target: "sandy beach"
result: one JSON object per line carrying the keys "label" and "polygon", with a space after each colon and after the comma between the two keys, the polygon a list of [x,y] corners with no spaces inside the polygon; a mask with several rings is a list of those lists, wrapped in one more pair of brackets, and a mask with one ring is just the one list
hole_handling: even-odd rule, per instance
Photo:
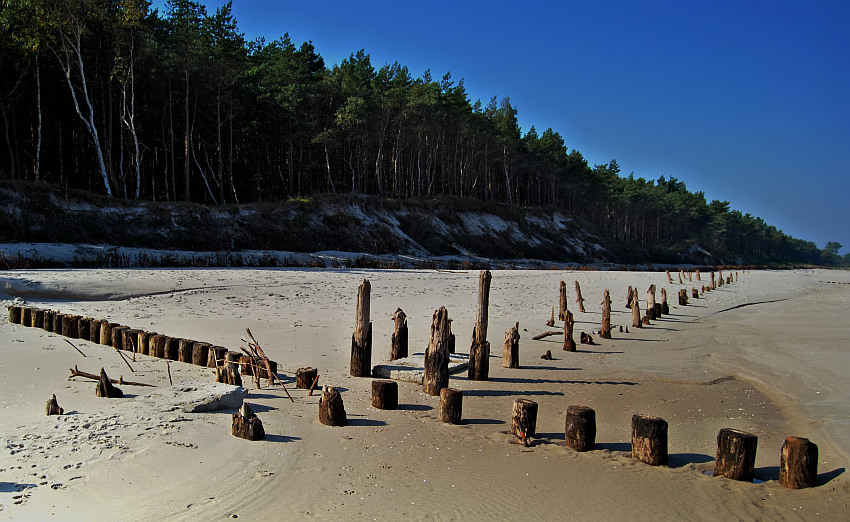
{"label": "sandy beach", "polygon": [[[60,335],[0,320],[0,517],[17,520],[72,519],[171,520],[226,519],[342,520],[628,519],[645,520],[845,520],[850,518],[850,482],[844,470],[850,461],[850,352],[846,349],[850,336],[850,272],[819,270],[737,272],[738,280],[679,307],[675,293],[708,283],[708,273],[699,281],[668,284],[664,272],[493,270],[489,312],[490,380],[470,381],[464,372],[451,376],[450,386],[464,391],[462,425],[443,424],[437,417],[439,398],[424,394],[418,384],[399,382],[399,410],[378,410],[371,406],[370,379],[348,376],[357,287],[366,278],[372,286],[373,364],[388,363],[393,314],[400,306],[408,316],[411,353],[424,353],[435,308],[447,307],[460,353],[467,353],[477,310],[478,271],[290,269],[12,270],[0,276],[0,299],[4,305],[20,304],[109,320],[132,327],[239,349],[247,327],[274,361],[294,403],[280,386],[257,388],[247,379],[248,401],[263,423],[268,439],[253,443],[231,436],[231,410],[193,414],[164,410],[157,394],[170,387],[165,360],[138,355],[132,373],[113,348],[75,339],[85,358]],[[755,484],[712,477],[719,429],[736,428],[758,435]],[[778,484],[780,449],[786,436],[808,437],[819,446],[818,487],[792,491]],[[652,467],[630,458],[630,420],[634,413],[655,415],[669,422],[669,467]],[[350,425],[331,428],[318,423],[318,395],[294,387],[295,369],[316,366],[322,384],[340,389]],[[546,327],[562,279],[566,283],[576,331],[591,333],[596,343],[564,353],[560,336],[531,340]],[[647,287],[654,283],[669,294],[671,313],[643,328],[620,333],[619,327],[631,326],[631,312],[625,308],[627,286],[636,285],[644,308]],[[598,449],[581,454],[563,446],[566,407],[577,403],[595,408]],[[516,397],[538,402],[537,437],[525,448],[510,434],[511,408]],[[96,398],[94,381],[67,377],[76,364],[80,370],[154,384],[158,388],[124,387],[125,399]],[[175,388],[216,380],[213,370],[172,361],[170,368]],[[504,333],[520,322],[520,369],[501,367]],[[613,339],[598,338],[603,290],[611,291]],[[47,418],[44,404],[54,393],[66,414]],[[588,311],[577,312],[573,283],[580,282]],[[555,360],[540,359],[550,349]]]}

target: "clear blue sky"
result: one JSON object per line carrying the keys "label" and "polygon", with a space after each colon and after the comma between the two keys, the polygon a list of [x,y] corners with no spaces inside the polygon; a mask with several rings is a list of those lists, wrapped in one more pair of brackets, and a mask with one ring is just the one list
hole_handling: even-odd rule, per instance
{"label": "clear blue sky", "polygon": [[[472,100],[508,97],[517,108],[523,133],[533,125],[540,131],[550,127],[564,135],[568,149],[578,149],[593,165],[617,158],[623,173],[651,179],[674,176],[710,199],[728,200],[733,208],[759,216],[794,237],[814,241],[821,249],[830,240],[842,242],[844,254],[850,247],[850,0],[752,1],[627,0],[512,2],[495,1],[259,0],[234,0],[233,12],[248,40],[262,36],[271,41],[288,32],[296,45],[310,39],[330,67],[363,47],[376,67],[398,61],[419,77],[428,67],[436,79],[449,70],[455,80],[463,78]],[[219,0],[202,1],[210,13],[224,3]]]}

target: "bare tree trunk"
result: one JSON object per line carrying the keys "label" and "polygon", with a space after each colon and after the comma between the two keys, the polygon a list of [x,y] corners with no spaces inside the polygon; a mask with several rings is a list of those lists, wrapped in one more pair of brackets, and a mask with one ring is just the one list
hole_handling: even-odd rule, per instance
{"label": "bare tree trunk", "polygon": [[355,322],[355,330],[352,336],[352,342],[350,368],[350,375],[358,377],[367,377],[371,375],[371,353],[372,327],[370,319],[370,294],[371,286],[369,281],[364,279],[363,283],[358,287],[357,304]]}
{"label": "bare tree trunk", "polygon": [[610,323],[611,307],[611,301],[609,291],[607,288],[604,292],[602,318],[602,325],[600,337],[604,339],[611,339],[611,327]]}
{"label": "bare tree trunk", "polygon": [[638,328],[642,328],[642,322],[640,312],[640,307],[638,299],[638,291],[636,287],[632,287],[632,295],[631,304],[633,319],[633,327]]}
{"label": "bare tree trunk", "polygon": [[579,306],[579,311],[582,313],[586,313],[584,305],[585,300],[582,296],[581,289],[578,281],[576,279],[575,283],[576,297],[577,295],[576,301]]}
{"label": "bare tree trunk", "polygon": [[42,119],[41,90],[40,75],[39,53],[36,51],[35,58],[35,72],[36,86],[37,108],[37,120],[38,124],[37,129],[37,140],[36,144],[34,173],[36,181],[40,181],[40,158],[42,138],[42,128],[43,130]]}
{"label": "bare tree trunk", "polygon": [[568,306],[566,292],[566,283],[561,280],[559,290],[559,320],[565,320],[565,313],[568,309]]}
{"label": "bare tree trunk", "polygon": [[469,379],[474,380],[488,380],[489,374],[489,360],[490,346],[486,339],[487,335],[490,284],[492,277],[490,271],[480,271],[479,278],[478,309],[478,313],[473,333],[469,359],[468,374]]}
{"label": "bare tree trunk", "polygon": [[449,377],[448,369],[449,355],[448,351],[449,333],[449,324],[448,313],[444,306],[434,311],[429,343],[425,353],[423,384],[423,392],[435,396],[439,395],[442,389],[448,387]]}

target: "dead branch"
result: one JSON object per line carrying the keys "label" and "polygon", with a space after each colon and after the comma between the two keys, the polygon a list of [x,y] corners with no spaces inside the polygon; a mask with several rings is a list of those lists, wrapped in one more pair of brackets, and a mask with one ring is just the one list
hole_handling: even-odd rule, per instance
{"label": "dead branch", "polygon": [[[90,379],[100,381],[100,376],[78,370],[77,365],[72,369],[70,369],[71,375],[70,377],[82,377]],[[149,387],[157,387],[155,385],[144,383],[128,381],[124,381],[123,378],[119,379],[113,379],[109,378],[110,382],[117,384],[140,386]]]}
{"label": "dead branch", "polygon": [[531,339],[535,340],[539,340],[544,338],[550,336],[560,335],[563,334],[563,331],[548,331],[536,335]]}

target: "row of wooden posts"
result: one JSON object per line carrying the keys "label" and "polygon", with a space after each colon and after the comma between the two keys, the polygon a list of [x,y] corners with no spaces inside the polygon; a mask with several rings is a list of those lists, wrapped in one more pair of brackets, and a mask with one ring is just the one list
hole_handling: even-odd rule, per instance
{"label": "row of wooden posts", "polygon": [[[249,357],[221,346],[215,346],[210,343],[181,338],[176,338],[125,326],[105,320],[62,313],[52,310],[12,305],[8,307],[10,323],[39,328],[73,339],[81,339],[132,353],[144,355],[216,369],[217,381],[241,386],[242,382],[239,369],[241,365],[241,374],[256,374],[260,378],[268,378],[266,369],[251,362]],[[277,373],[277,362],[269,361],[273,375]]]}

